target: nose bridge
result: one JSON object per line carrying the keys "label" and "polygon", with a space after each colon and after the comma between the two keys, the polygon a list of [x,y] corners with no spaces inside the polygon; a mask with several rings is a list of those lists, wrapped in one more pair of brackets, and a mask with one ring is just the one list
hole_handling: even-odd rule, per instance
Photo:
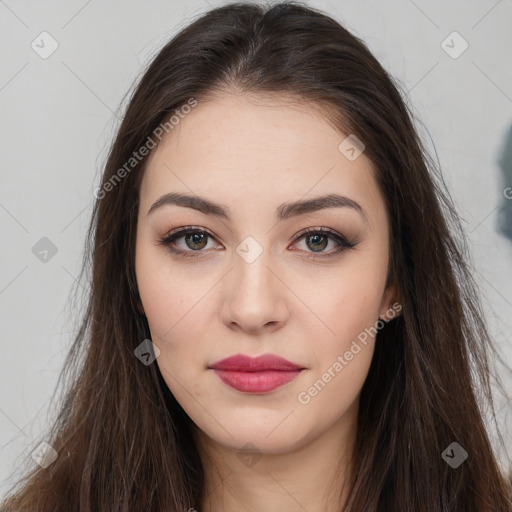
{"label": "nose bridge", "polygon": [[271,261],[271,251],[251,237],[247,237],[236,249],[233,259],[233,270],[229,274],[229,291],[226,296],[228,317],[226,321],[236,323],[245,328],[256,329],[270,322],[279,322],[283,320],[286,313],[286,302],[283,293],[283,286],[274,274],[275,270],[270,269],[275,266]]}
{"label": "nose bridge", "polygon": [[274,289],[273,275],[269,268],[271,266],[270,257],[270,252],[268,247],[264,249],[261,244],[251,237],[247,237],[236,249],[237,254],[234,257],[234,270],[232,278],[234,282],[235,293],[239,293],[239,298],[250,298],[257,300],[265,298],[267,303],[274,293]]}

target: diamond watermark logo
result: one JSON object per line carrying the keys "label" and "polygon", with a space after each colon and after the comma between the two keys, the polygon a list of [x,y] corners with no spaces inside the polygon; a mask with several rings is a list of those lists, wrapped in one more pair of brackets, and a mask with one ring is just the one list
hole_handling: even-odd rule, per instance
{"label": "diamond watermark logo", "polygon": [[441,44],[441,48],[453,59],[457,59],[467,50],[469,46],[468,42],[464,39],[460,33],[453,31],[443,40]]}
{"label": "diamond watermark logo", "polygon": [[151,340],[145,339],[134,351],[135,356],[145,365],[148,366],[154,362],[158,358],[160,354],[160,350],[157,346],[153,344]]}
{"label": "diamond watermark logo", "polygon": [[442,458],[454,469],[458,468],[468,457],[468,454],[461,445],[456,442],[453,442],[446,448],[442,454]]}
{"label": "diamond watermark logo", "polygon": [[237,452],[237,456],[242,463],[247,467],[251,468],[262,458],[262,454],[258,448],[253,444],[249,442],[244,445],[241,450]]}
{"label": "diamond watermark logo", "polygon": [[47,59],[58,49],[59,45],[57,41],[47,32],[43,31],[33,40],[31,44],[31,48],[43,59]]}
{"label": "diamond watermark logo", "polygon": [[51,260],[57,252],[57,247],[51,240],[46,237],[42,237],[32,248],[32,252],[41,262],[46,263]]}
{"label": "diamond watermark logo", "polygon": [[48,468],[58,457],[58,453],[51,445],[46,442],[42,442],[31,454],[32,457],[35,462],[44,469]]}
{"label": "diamond watermark logo", "polygon": [[262,246],[252,237],[248,236],[240,243],[236,249],[236,251],[249,265],[253,262],[262,254],[263,250]]}
{"label": "diamond watermark logo", "polygon": [[356,135],[352,134],[347,137],[339,144],[338,149],[349,161],[353,161],[357,159],[365,150],[365,145]]}

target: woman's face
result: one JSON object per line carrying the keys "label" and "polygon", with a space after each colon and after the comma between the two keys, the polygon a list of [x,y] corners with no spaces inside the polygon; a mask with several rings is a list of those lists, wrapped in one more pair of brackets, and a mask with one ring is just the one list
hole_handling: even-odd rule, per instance
{"label": "woman's face", "polygon": [[[161,353],[155,361],[174,396],[203,433],[218,444],[238,449],[250,442],[263,453],[284,453],[355,422],[359,393],[367,375],[374,348],[374,328],[380,314],[386,314],[393,302],[393,289],[385,289],[389,244],[388,219],[384,201],[374,180],[369,159],[344,140],[348,134],[340,134],[311,106],[296,107],[269,97],[263,103],[258,96],[234,94],[196,105],[168,134],[150,156],[141,186],[136,248],[136,273],[140,296],[153,341]],[[259,356],[268,353],[285,359],[301,370],[272,366],[267,359],[251,373],[236,360],[224,371],[213,369],[215,363],[234,355]],[[192,196],[187,205],[173,203],[167,194]],[[338,200],[310,202],[330,194],[341,196]],[[173,229],[188,227],[172,239]],[[199,207],[201,197],[209,207]]]}

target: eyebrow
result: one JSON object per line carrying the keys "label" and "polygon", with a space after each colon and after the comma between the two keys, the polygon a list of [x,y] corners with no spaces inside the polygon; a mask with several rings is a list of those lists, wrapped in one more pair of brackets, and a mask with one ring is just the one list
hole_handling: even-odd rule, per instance
{"label": "eyebrow", "polygon": [[[334,194],[329,194],[309,199],[283,203],[276,209],[275,216],[280,221],[288,219],[295,216],[314,212],[330,208],[348,207],[356,211],[368,222],[366,213],[359,203],[345,196]],[[162,196],[153,203],[148,212],[148,215],[164,205],[175,205],[194,209],[201,212],[206,215],[212,215],[230,221],[231,219],[230,209],[226,206],[219,204],[207,199],[194,195],[172,192]]]}

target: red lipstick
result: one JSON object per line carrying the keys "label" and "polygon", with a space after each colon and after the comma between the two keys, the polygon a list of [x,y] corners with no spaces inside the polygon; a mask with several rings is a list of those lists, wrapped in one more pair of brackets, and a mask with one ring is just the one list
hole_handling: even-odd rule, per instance
{"label": "red lipstick", "polygon": [[209,366],[225,384],[239,391],[251,393],[267,393],[288,382],[295,378],[304,368],[278,356],[271,354],[265,354],[254,358],[246,355],[238,354],[233,356],[223,359]]}

